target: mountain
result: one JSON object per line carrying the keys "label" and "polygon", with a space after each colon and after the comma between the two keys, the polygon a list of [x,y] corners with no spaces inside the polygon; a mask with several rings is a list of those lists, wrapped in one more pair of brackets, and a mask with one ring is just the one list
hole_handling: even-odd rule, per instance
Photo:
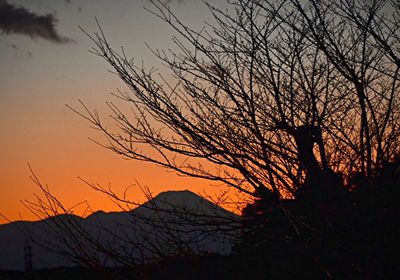
{"label": "mountain", "polygon": [[62,215],[34,222],[19,221],[0,226],[0,269],[11,269],[20,270],[24,269],[24,254],[29,257],[23,250],[31,250],[33,267],[37,269],[42,268],[52,268],[60,266],[73,266],[77,264],[94,265],[93,261],[108,266],[121,266],[136,263],[154,262],[163,257],[174,255],[216,253],[225,255],[231,253],[232,247],[239,233],[238,228],[240,217],[197,195],[192,192],[187,191],[170,191],[162,193],[129,212],[110,212],[98,211],[85,218],[72,215]]}

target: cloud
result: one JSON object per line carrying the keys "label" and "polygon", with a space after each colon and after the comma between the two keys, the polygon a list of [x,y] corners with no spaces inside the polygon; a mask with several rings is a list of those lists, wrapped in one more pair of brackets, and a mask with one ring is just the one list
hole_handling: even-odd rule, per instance
{"label": "cloud", "polygon": [[30,36],[32,39],[37,37],[57,43],[69,43],[74,41],[64,36],[59,35],[55,27],[58,21],[53,14],[38,15],[30,11],[24,7],[18,7],[7,2],[7,0],[0,0],[0,31],[4,34],[20,34]]}

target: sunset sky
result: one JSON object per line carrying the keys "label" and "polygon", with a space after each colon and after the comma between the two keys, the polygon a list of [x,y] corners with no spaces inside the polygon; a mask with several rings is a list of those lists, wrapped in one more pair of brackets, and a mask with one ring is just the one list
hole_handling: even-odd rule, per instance
{"label": "sunset sky", "polygon": [[[145,163],[127,161],[91,142],[87,137],[100,137],[84,120],[68,109],[65,105],[77,106],[79,98],[91,108],[96,108],[106,116],[105,101],[112,99],[109,93],[124,86],[118,78],[106,71],[110,69],[106,63],[88,51],[93,44],[79,28],[80,26],[89,32],[97,31],[95,17],[97,17],[109,40],[115,48],[124,47],[127,53],[138,61],[144,60],[147,65],[159,66],[159,62],[152,56],[145,43],[155,48],[172,48],[171,29],[142,8],[152,6],[146,0],[120,0],[116,1],[102,0],[24,0],[18,1],[0,0],[0,178],[0,213],[11,220],[34,218],[19,201],[24,200],[34,200],[34,193],[40,193],[29,177],[28,161],[36,174],[66,206],[87,200],[94,209],[112,210],[116,207],[105,197],[93,191],[76,177],[80,176],[89,181],[106,186],[110,184],[115,191],[120,193],[127,187],[137,182],[150,188],[154,193],[171,189],[190,189],[196,192],[210,191],[209,182],[190,180]],[[182,1],[170,1],[169,4],[179,17],[192,26],[201,27],[210,16],[202,1],[186,0]],[[138,189],[132,189],[130,198],[144,201]],[[5,223],[6,219],[0,218],[0,223]],[[225,1],[219,0],[219,6]]]}

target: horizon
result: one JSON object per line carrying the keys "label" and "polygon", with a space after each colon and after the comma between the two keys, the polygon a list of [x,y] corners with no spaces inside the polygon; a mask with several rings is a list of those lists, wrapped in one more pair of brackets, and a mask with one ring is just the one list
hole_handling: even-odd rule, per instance
{"label": "horizon", "polygon": [[[213,204],[218,207],[235,215],[240,216],[240,213],[234,209],[230,209],[226,205],[217,203],[211,200],[210,197],[207,197],[188,189],[183,189],[181,190],[168,190],[162,191],[157,194],[150,197],[145,196],[145,200],[141,202],[134,202],[135,205],[131,208],[122,209],[117,207],[116,209],[112,209],[108,211],[101,209],[93,210],[95,209],[85,210],[82,214],[72,212],[70,213],[59,213],[55,215],[47,217],[40,218],[36,217],[36,219],[29,220],[25,219],[7,220],[7,217],[1,217],[7,222],[1,223],[0,221],[0,226],[14,223],[19,222],[28,222],[30,223],[35,222],[39,222],[48,219],[65,215],[70,215],[82,218],[82,219],[86,219],[91,216],[97,213],[111,214],[116,213],[128,213],[131,211],[133,211],[151,201],[158,198],[162,195],[173,195],[187,193],[194,194],[195,196]],[[90,206],[89,204],[85,206]]]}

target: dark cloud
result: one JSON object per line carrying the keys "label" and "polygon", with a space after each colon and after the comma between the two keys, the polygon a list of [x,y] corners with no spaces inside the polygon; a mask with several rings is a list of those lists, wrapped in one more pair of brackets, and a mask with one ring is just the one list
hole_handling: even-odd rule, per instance
{"label": "dark cloud", "polygon": [[73,41],[66,37],[60,36],[55,28],[58,21],[53,14],[38,15],[30,11],[24,7],[18,7],[7,2],[7,0],[0,0],[0,31],[4,34],[20,34],[29,36],[33,38],[39,37],[57,43],[68,43]]}

